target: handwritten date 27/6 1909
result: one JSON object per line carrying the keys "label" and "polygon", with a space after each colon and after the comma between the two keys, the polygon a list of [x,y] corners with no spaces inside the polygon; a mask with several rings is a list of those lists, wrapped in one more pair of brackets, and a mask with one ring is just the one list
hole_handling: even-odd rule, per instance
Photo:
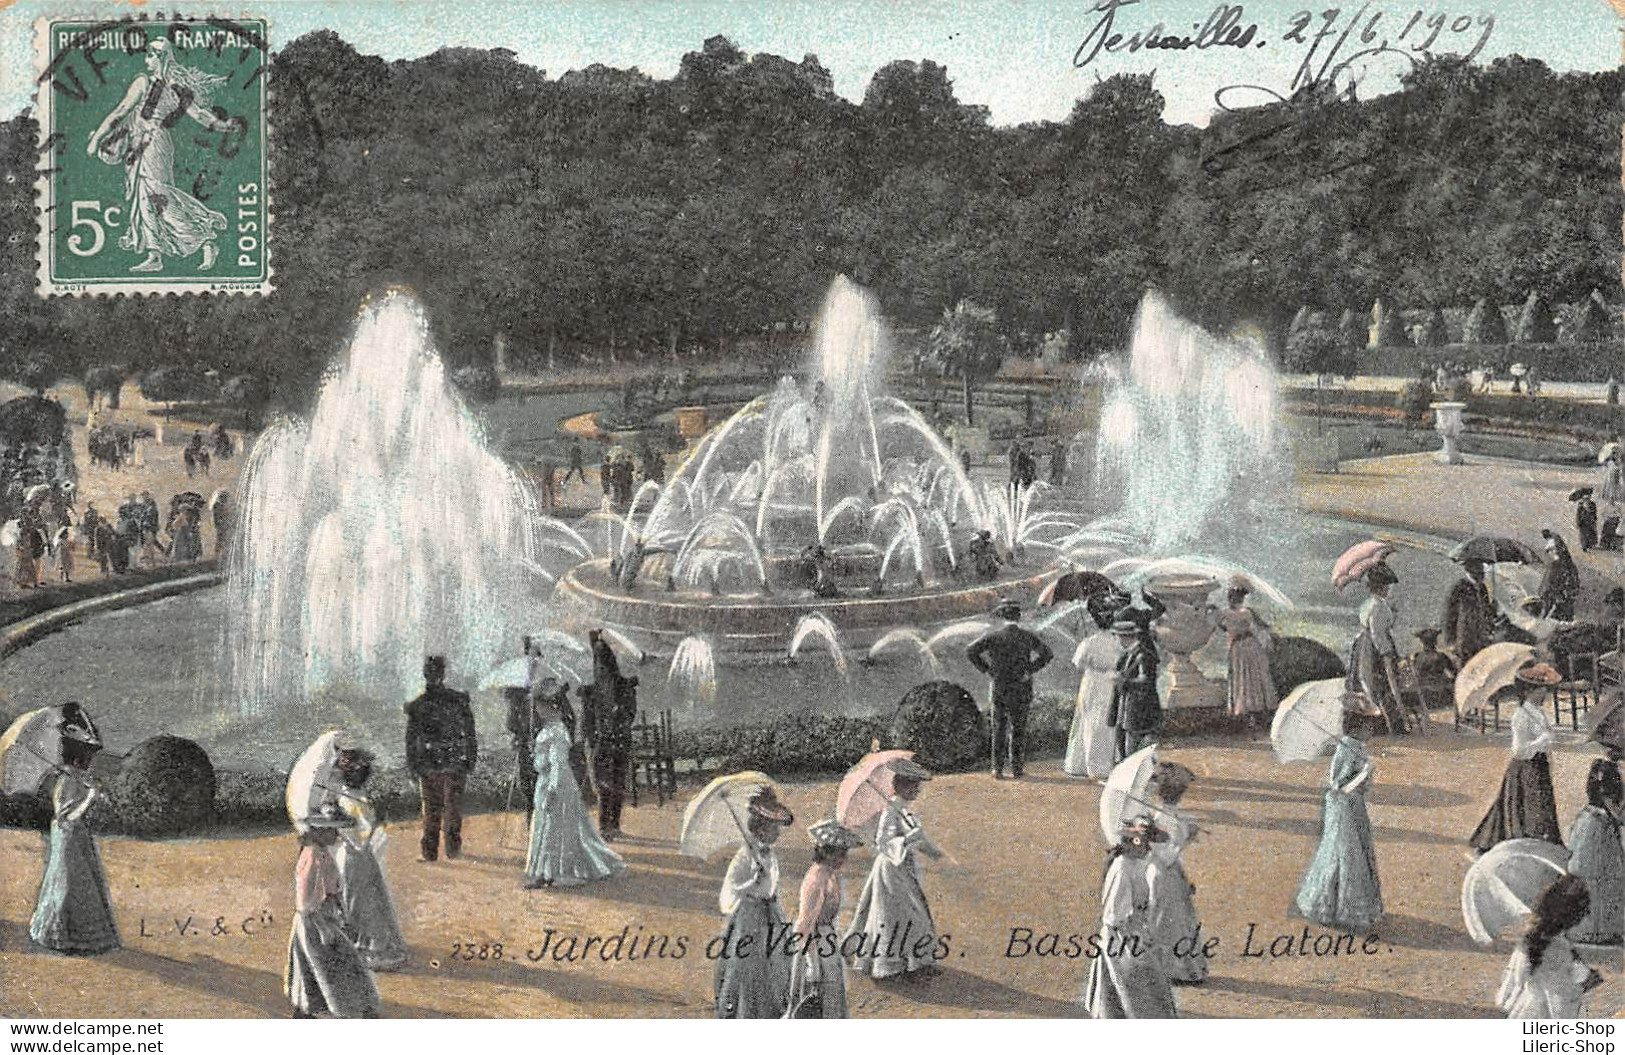
{"label": "handwritten date 27/6 1909", "polygon": [[[1368,55],[1396,51],[1427,55],[1443,52],[1462,54],[1469,62],[1485,48],[1495,27],[1495,15],[1427,13],[1419,9],[1393,14],[1367,2],[1357,9],[1327,8],[1319,11],[1301,10],[1290,15],[1277,42],[1306,49],[1289,91],[1295,91],[1333,77],[1354,59]],[[1073,66],[1080,69],[1094,62],[1102,53],[1135,52],[1145,49],[1170,51],[1207,50],[1215,47],[1264,48],[1272,43],[1256,23],[1249,22],[1243,5],[1218,4],[1204,23],[1190,23],[1192,32],[1171,31],[1161,20],[1144,29],[1119,31],[1118,16],[1122,9],[1146,4],[1146,12],[1154,11],[1149,0],[1100,0],[1091,11],[1100,15],[1074,53]],[[1464,54],[1455,45],[1473,38],[1477,37]]]}

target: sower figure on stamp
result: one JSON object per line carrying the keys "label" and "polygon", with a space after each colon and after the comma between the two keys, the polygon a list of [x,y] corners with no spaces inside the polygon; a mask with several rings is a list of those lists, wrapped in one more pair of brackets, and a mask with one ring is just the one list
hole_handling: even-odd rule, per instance
{"label": "sower figure on stamp", "polygon": [[469,695],[445,686],[445,659],[441,656],[428,656],[423,663],[425,691],[407,704],[406,756],[409,771],[419,780],[422,800],[422,826],[421,853],[423,861],[435,861],[439,854],[443,829],[446,858],[455,860],[461,853],[461,797],[468,773],[473,769],[477,756],[476,732]]}
{"label": "sower figure on stamp", "polygon": [[599,797],[599,833],[608,841],[622,836],[620,824],[624,796],[630,776],[632,732],[637,710],[636,690],[638,678],[622,676],[614,651],[596,628],[588,634],[593,656],[594,680],[592,685],[577,690],[583,702],[583,723],[593,747],[593,775]]}
{"label": "sower figure on stamp", "polygon": [[168,40],[158,39],[147,44],[146,73],[135,78],[120,103],[104,119],[86,143],[88,155],[124,165],[128,224],[118,243],[122,249],[145,256],[130,269],[137,272],[162,271],[164,256],[183,258],[203,250],[199,270],[210,270],[218,257],[217,239],[227,226],[225,215],[209,208],[177,184],[175,169],[175,149],[170,129],[185,115],[208,131],[225,131],[233,126],[211,110],[210,96],[226,79],[187,66],[178,61]]}
{"label": "sower figure on stamp", "polygon": [[1006,756],[1013,776],[1023,777],[1027,718],[1033,695],[1032,677],[1050,663],[1054,653],[1041,639],[1018,625],[1020,605],[1006,598],[995,608],[994,615],[1004,621],[1003,625],[981,636],[966,649],[967,660],[992,679],[992,776],[1002,780]]}

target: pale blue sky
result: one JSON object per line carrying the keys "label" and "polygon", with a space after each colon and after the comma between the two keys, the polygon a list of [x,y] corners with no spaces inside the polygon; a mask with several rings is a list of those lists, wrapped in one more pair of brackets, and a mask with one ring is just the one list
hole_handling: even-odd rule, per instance
{"label": "pale blue sky", "polygon": [[[194,4],[169,0],[162,11],[267,14],[275,48],[314,28],[332,28],[361,51],[391,59],[418,57],[445,46],[506,47],[553,77],[595,62],[671,77],[682,55],[713,34],[724,34],[746,52],[769,52],[797,60],[811,51],[832,71],[838,93],[858,100],[874,71],[892,59],[931,59],[946,65],[961,101],[987,105],[997,124],[1062,119],[1099,73],[1155,71],[1172,120],[1202,123],[1212,109],[1215,90],[1236,83],[1260,84],[1285,94],[1308,47],[1282,39],[1305,0],[1256,0],[1246,4],[1243,25],[1256,22],[1264,47],[1102,54],[1086,69],[1073,69],[1074,54],[1102,15],[1093,10],[1098,0],[725,0],[553,0],[533,3],[441,0],[281,0]],[[1604,70],[1621,61],[1620,22],[1604,0],[1478,0],[1476,6],[1453,7],[1415,1],[1368,4],[1367,13],[1382,12],[1378,34],[1396,36],[1419,8],[1426,17],[1494,14],[1496,21],[1480,61],[1513,53],[1544,60],[1557,70]],[[30,103],[33,93],[33,22],[42,15],[125,9],[120,5],[74,0],[23,0],[0,12],[0,115],[11,116]],[[1174,32],[1189,33],[1214,10],[1213,0],[1140,0],[1116,13],[1116,30],[1128,35],[1162,21]],[[1445,29],[1434,51],[1465,51],[1480,35],[1476,25],[1458,36]],[[1375,66],[1361,94],[1392,88],[1395,62]],[[1415,27],[1406,44],[1427,34],[1425,21]],[[1344,3],[1351,16],[1361,5]]]}

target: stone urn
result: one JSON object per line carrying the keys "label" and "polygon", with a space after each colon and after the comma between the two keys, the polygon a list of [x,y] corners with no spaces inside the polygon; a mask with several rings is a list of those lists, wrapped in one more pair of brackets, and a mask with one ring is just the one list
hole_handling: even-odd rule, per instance
{"label": "stone urn", "polygon": [[673,412],[678,431],[683,440],[690,442],[697,440],[704,435],[708,427],[708,417],[707,408],[703,406],[677,407]]}
{"label": "stone urn", "polygon": [[1435,415],[1435,429],[1441,437],[1443,445],[1438,459],[1445,464],[1452,465],[1464,464],[1459,444],[1459,439],[1464,430],[1462,414],[1467,404],[1459,402],[1437,402],[1429,404]]}
{"label": "stone urn", "polygon": [[1207,599],[1219,584],[1217,579],[1200,575],[1170,575],[1153,578],[1146,586],[1147,591],[1163,602],[1169,611],[1158,621],[1159,646],[1164,656],[1169,682],[1166,709],[1223,707],[1226,701],[1224,686],[1203,676],[1190,656],[1206,644],[1216,628],[1216,611]]}

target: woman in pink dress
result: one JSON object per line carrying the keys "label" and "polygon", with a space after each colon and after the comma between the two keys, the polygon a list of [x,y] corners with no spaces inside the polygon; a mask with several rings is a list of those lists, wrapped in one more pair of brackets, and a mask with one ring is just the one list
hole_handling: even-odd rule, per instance
{"label": "woman in pink dress", "polygon": [[1278,694],[1270,672],[1268,652],[1269,642],[1267,625],[1244,602],[1252,591],[1250,582],[1239,576],[1232,580],[1227,597],[1228,606],[1217,618],[1227,635],[1229,649],[1228,701],[1232,715],[1260,725],[1269,721],[1278,703]]}
{"label": "woman in pink dress", "polygon": [[794,925],[798,948],[791,972],[791,995],[786,1018],[849,1018],[843,964],[839,951],[840,936],[836,923],[841,905],[840,871],[850,850],[861,844],[860,836],[832,820],[826,820],[808,829],[814,841],[813,862],[801,884],[799,906]]}

